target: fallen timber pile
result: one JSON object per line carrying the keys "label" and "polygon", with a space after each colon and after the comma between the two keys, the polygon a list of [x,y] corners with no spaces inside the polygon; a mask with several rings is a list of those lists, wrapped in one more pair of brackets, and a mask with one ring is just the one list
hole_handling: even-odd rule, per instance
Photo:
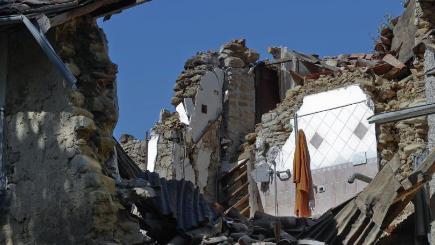
{"label": "fallen timber pile", "polygon": [[[383,232],[397,216],[414,197],[424,184],[428,182],[435,171],[435,150],[431,151],[419,167],[406,177],[400,172],[400,160],[397,155],[388,163],[381,170],[367,187],[355,197],[340,205],[328,211],[318,218],[275,217],[258,212],[249,221],[234,209],[223,215],[222,208],[218,204],[214,204],[212,209],[193,186],[185,181],[171,180],[171,184],[156,186],[156,174],[141,171],[118,144],[117,149],[119,173],[123,180],[118,186],[121,190],[120,195],[126,205],[134,204],[138,208],[141,221],[141,226],[154,241],[159,243],[180,244],[375,244]],[[162,198],[168,198],[173,202],[167,205],[178,208],[166,208],[162,203]],[[180,186],[188,186],[177,196],[173,189],[180,190]],[[196,202],[183,202],[183,200],[196,200]]]}

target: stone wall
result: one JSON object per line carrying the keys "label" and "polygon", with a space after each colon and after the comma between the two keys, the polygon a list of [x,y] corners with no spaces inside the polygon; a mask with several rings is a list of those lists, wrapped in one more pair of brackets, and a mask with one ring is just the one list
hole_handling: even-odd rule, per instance
{"label": "stone wall", "polygon": [[237,161],[238,154],[240,150],[241,143],[243,143],[245,135],[255,130],[255,75],[249,73],[249,69],[248,65],[256,62],[259,57],[256,52],[247,48],[244,40],[236,40],[224,45],[221,49],[219,57],[223,58],[224,67],[228,70],[227,77],[227,90],[224,103],[224,124],[225,130],[224,137],[231,142],[228,147],[224,150],[223,161],[232,162]]}
{"label": "stone wall", "polygon": [[112,137],[113,129],[117,120],[116,79],[117,68],[108,58],[106,42],[104,35],[93,19],[84,17],[49,31],[48,36],[50,41],[78,79],[77,90],[70,88],[58,71],[47,58],[28,31],[20,28],[14,29],[8,37],[9,41],[8,74],[6,112],[6,152],[7,198],[2,198],[2,208],[0,242],[4,244],[88,244],[114,243],[132,244],[141,240],[138,223],[123,218],[123,210],[117,200],[115,193],[115,180],[109,177],[105,162],[109,160],[113,152],[114,141]]}
{"label": "stone wall", "polygon": [[206,52],[204,53],[199,53],[186,61],[184,68],[185,68],[177,79],[174,86],[174,91],[175,93],[171,101],[172,105],[176,106],[180,103],[183,102],[184,98],[192,98],[193,102],[195,97],[199,83],[203,75],[205,75],[206,71],[212,71],[214,68],[219,66],[218,54],[215,52]]}
{"label": "stone wall", "polygon": [[157,151],[158,153],[156,158],[154,171],[158,173],[161,177],[169,179],[176,179],[176,169],[178,166],[180,161],[179,156],[179,151],[178,146],[182,137],[181,130],[181,124],[178,119],[178,113],[168,113],[162,117],[160,122],[153,128],[153,132],[159,136],[157,147]]}
{"label": "stone wall", "polygon": [[143,140],[139,140],[134,137],[134,136],[126,134],[122,134],[119,140],[119,141],[121,145],[124,150],[128,155],[139,167],[141,170],[146,171],[147,169],[147,143],[148,143],[147,139]]}

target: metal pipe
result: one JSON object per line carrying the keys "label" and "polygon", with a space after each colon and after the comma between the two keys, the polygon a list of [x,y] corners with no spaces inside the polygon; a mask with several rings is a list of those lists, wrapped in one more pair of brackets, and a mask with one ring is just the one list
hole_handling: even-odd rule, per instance
{"label": "metal pipe", "polygon": [[294,123],[294,127],[293,127],[295,134],[295,146],[296,146],[298,142],[297,143],[298,139],[298,119],[299,117],[296,111],[294,118],[293,117]]}
{"label": "metal pipe", "polygon": [[352,184],[353,182],[354,184],[355,179],[357,179],[366,183],[370,183],[372,180],[372,178],[363,174],[359,173],[355,173],[348,178],[348,183]]}
{"label": "metal pipe", "polygon": [[329,111],[342,108],[349,106],[358,104],[362,103],[367,102],[367,100],[363,100],[361,101],[360,101],[344,105],[331,108],[327,109],[314,112],[301,115],[298,115],[299,118],[315,114]]}
{"label": "metal pipe", "polygon": [[64,77],[70,84],[73,88],[75,88],[77,80],[70,70],[68,68],[59,57],[54,50],[45,36],[26,16],[22,15],[21,17],[24,24],[37,42],[46,54],[50,60],[55,66],[62,74]]}
{"label": "metal pipe", "polygon": [[17,23],[21,23],[23,18],[22,19],[22,15],[15,15],[11,16],[8,16],[0,17],[0,25],[13,24]]}
{"label": "metal pipe", "polygon": [[403,109],[395,111],[382,113],[375,115],[372,116],[368,118],[368,122],[371,124],[375,123],[377,124],[381,124],[403,120],[417,117],[422,116],[430,115],[431,114],[435,114],[435,103],[433,103]]}
{"label": "metal pipe", "polygon": [[277,183],[276,167],[277,163],[274,161],[273,160],[274,168],[274,187],[275,191],[274,189],[275,199],[275,216],[278,216],[278,200]]}

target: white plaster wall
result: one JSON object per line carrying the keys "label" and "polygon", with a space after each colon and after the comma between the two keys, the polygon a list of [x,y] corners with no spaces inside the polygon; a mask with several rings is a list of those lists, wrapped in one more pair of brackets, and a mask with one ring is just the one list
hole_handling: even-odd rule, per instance
{"label": "white plaster wall", "polygon": [[184,157],[184,150],[185,152],[184,146],[176,143],[174,145],[174,156],[173,163],[175,170],[175,178],[178,180],[184,180],[189,181],[195,184],[195,173],[193,169],[193,167],[189,159],[190,158]]}
{"label": "white plaster wall", "polygon": [[184,104],[185,110],[187,114],[188,117],[190,118],[192,115],[195,108],[194,105],[192,98],[184,98]]}
{"label": "white plaster wall", "polygon": [[159,138],[159,135],[157,134],[153,134],[148,144],[148,161],[147,170],[151,171],[152,172],[154,171],[156,159],[157,157],[157,146]]}
{"label": "white plaster wall", "polygon": [[202,193],[204,189],[207,185],[208,178],[208,174],[209,170],[208,170],[210,163],[211,151],[207,149],[200,150],[196,163],[197,162],[198,163],[197,167],[198,175],[198,186]]}
{"label": "white plaster wall", "polygon": [[[200,138],[209,124],[217,119],[221,113],[223,108],[222,101],[222,89],[224,77],[223,71],[219,69],[215,69],[214,72],[208,72],[202,77],[195,99],[195,105],[190,121],[189,133],[193,141],[193,142],[197,142]],[[203,113],[201,110],[203,105],[207,106],[207,113]]]}
{"label": "white plaster wall", "polygon": [[184,162],[184,179],[193,182],[191,183],[195,183],[195,173],[192,165],[189,159],[185,159]]}
{"label": "white plaster wall", "polygon": [[180,104],[176,106],[176,110],[179,116],[179,120],[184,124],[189,125],[190,123],[190,121],[188,115],[186,111],[183,103],[180,103]]}
{"label": "white plaster wall", "polygon": [[176,178],[177,180],[181,180],[183,179],[190,182],[195,183],[195,173],[191,163],[189,159],[187,158],[183,159],[182,158],[183,164],[185,166],[181,166],[179,169],[177,166],[176,171]]}
{"label": "white plaster wall", "polygon": [[[174,178],[178,179],[178,173],[181,168],[181,170],[183,169],[184,159],[184,147],[178,143],[174,142],[173,143],[173,156],[172,163],[175,170],[175,174]],[[182,174],[182,171],[181,172]]]}

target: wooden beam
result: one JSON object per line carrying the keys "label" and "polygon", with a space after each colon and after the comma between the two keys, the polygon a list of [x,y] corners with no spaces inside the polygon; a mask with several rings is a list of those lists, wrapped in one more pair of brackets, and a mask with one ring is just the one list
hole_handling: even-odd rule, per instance
{"label": "wooden beam", "polygon": [[233,208],[240,210],[240,208],[245,208],[241,205],[248,201],[249,197],[249,194],[246,195],[239,200],[238,202],[233,205],[230,209]]}
{"label": "wooden beam", "polygon": [[236,170],[242,170],[245,166],[246,168],[246,164],[247,160],[242,160],[244,161],[239,164],[238,164],[231,169],[222,176],[221,175],[221,179],[224,179],[228,177],[231,177],[232,174],[235,173]]}
{"label": "wooden beam", "polygon": [[51,18],[51,26],[56,26],[64,23],[74,18],[76,18],[80,16],[88,14],[106,5],[112,4],[120,1],[118,0],[99,0],[101,1],[96,1],[94,2],[64,13]]}
{"label": "wooden beam", "polygon": [[246,169],[243,173],[242,173],[237,177],[230,183],[228,183],[224,186],[223,191],[226,191],[233,186],[240,180],[246,176],[247,176],[247,172],[248,173]]}
{"label": "wooden beam", "polygon": [[249,216],[248,211],[249,213],[250,207],[248,206],[240,212],[241,214],[242,215],[246,217],[248,217]]}
{"label": "wooden beam", "polygon": [[228,195],[227,200],[226,198],[225,202],[228,202],[236,196],[234,195],[236,195],[245,188],[247,188],[249,183],[247,182],[245,183],[237,189]]}
{"label": "wooden beam", "polygon": [[422,116],[430,115],[431,114],[435,114],[435,104],[427,104],[425,105],[408,108],[403,109],[395,111],[382,113],[372,116],[367,119],[370,124],[376,123],[377,124],[381,124],[403,120],[417,117]]}

